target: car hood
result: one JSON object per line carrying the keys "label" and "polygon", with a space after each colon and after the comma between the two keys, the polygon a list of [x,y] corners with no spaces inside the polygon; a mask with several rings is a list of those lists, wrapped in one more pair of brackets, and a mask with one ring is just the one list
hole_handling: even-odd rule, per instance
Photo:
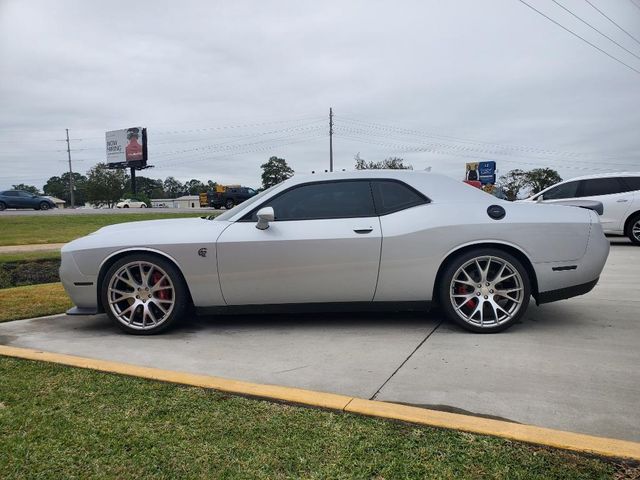
{"label": "car hood", "polygon": [[230,222],[208,220],[204,218],[180,218],[121,223],[104,227],[91,234],[68,243],[62,249],[63,253],[72,251],[101,248],[140,247],[146,247],[170,244],[201,243],[213,243],[226,227],[230,225]]}

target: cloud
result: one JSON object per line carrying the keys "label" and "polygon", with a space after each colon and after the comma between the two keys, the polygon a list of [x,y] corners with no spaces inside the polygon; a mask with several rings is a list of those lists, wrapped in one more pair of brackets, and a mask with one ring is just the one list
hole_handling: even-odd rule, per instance
{"label": "cloud", "polygon": [[[75,170],[83,172],[104,158],[104,131],[141,124],[149,129],[151,163],[156,167],[143,173],[148,176],[209,179],[258,186],[261,164],[271,155],[283,156],[300,173],[328,168],[328,107],[336,112],[335,167],[351,169],[355,152],[370,160],[401,155],[415,166],[462,177],[465,161],[495,159],[501,172],[518,167],[552,166],[567,178],[599,169],[640,171],[640,76],[629,71],[515,1],[496,0],[489,2],[321,2],[299,1],[255,2],[58,2],[6,0],[0,4],[0,54],[3,61],[0,82],[0,189],[21,182],[39,185],[66,169],[64,128],[71,130]],[[640,48],[582,2],[567,1],[563,3],[640,55]],[[629,62],[637,60],[607,44],[566,14],[537,2],[556,19]],[[610,15],[632,31],[640,31],[637,9],[624,3],[602,5]],[[483,147],[481,142],[531,146],[554,153]],[[374,123],[398,128],[372,127]]]}

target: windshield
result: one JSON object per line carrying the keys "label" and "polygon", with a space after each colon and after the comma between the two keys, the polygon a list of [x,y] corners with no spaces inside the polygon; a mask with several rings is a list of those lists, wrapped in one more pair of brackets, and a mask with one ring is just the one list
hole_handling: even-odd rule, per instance
{"label": "windshield", "polygon": [[219,221],[226,221],[230,218],[236,214],[242,209],[251,205],[255,203],[279,186],[279,184],[267,189],[261,192],[240,204],[236,206],[222,214],[214,218],[214,220]]}

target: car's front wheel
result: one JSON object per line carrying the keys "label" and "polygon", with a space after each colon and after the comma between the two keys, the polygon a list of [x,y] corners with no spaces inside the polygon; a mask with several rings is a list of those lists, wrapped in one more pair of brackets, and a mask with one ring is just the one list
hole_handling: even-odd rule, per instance
{"label": "car's front wheel", "polygon": [[489,333],[502,331],[516,323],[526,311],[531,294],[530,279],[527,271],[517,258],[501,250],[488,248],[479,248],[465,253],[457,257],[446,266],[439,287],[439,298],[441,306],[449,318],[466,329],[475,332]]}
{"label": "car's front wheel", "polygon": [[39,209],[42,210],[48,210],[50,207],[48,203],[46,202],[41,202],[39,206]]}
{"label": "car's front wheel", "polygon": [[143,335],[159,333],[174,325],[184,315],[188,302],[187,288],[178,269],[170,262],[158,256],[140,253],[127,256],[118,260],[109,268],[102,283],[101,297],[103,306],[107,314],[116,325],[128,333]]}
{"label": "car's front wheel", "polygon": [[640,246],[640,214],[636,214],[630,221],[629,223],[627,235],[633,244]]}
{"label": "car's front wheel", "polygon": [[233,200],[232,199],[228,199],[225,204],[225,208],[228,210],[232,209],[233,208],[235,204]]}

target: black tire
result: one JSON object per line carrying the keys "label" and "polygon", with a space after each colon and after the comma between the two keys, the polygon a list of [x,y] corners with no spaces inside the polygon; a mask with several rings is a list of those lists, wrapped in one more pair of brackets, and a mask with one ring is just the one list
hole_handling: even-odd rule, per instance
{"label": "black tire", "polygon": [[233,199],[228,199],[225,203],[225,208],[228,210],[232,209],[235,205],[235,203]]}
{"label": "black tire", "polygon": [[4,211],[7,207],[5,203],[1,201],[0,202],[0,211]]}
{"label": "black tire", "polygon": [[[160,333],[176,325],[183,317],[189,306],[190,301],[187,287],[181,274],[177,267],[168,260],[156,255],[143,253],[135,253],[124,257],[116,261],[107,271],[102,282],[100,296],[102,305],[106,313],[113,323],[127,333],[137,335],[151,335]],[[160,292],[142,291],[129,286],[118,279],[115,275],[120,272],[120,277],[128,278],[134,283],[144,284],[140,279],[140,270],[136,271],[136,263],[143,263],[143,271],[146,266],[151,265],[157,270],[149,269],[146,274],[151,277],[155,274],[165,274],[169,279],[159,282],[154,287],[164,284],[171,285],[170,299],[159,299]],[[133,294],[127,298],[123,297],[117,297],[115,302],[111,303],[109,289],[113,281],[117,289],[127,288],[127,293]],[[145,305],[155,315],[163,315],[156,325],[145,326]],[[127,323],[119,318],[119,314],[121,315],[135,303],[139,304],[131,310],[131,320]],[[135,278],[122,273],[124,266],[135,264],[130,269]],[[165,316],[158,306],[159,302],[162,307],[168,309]],[[146,294],[147,300],[140,296],[133,297],[137,293],[141,295]],[[165,287],[160,290],[169,291],[169,287]],[[168,302],[173,302],[172,306],[168,307]]]}
{"label": "black tire", "polygon": [[123,205],[123,208],[129,208],[129,206],[130,205],[127,204]]}
{"label": "black tire", "polygon": [[144,204],[141,204],[140,208],[147,208],[147,205],[143,203]]}
{"label": "black tire", "polygon": [[629,221],[627,229],[627,235],[631,242],[635,245],[640,246],[640,212],[632,217]]}
{"label": "black tire", "polygon": [[40,203],[39,208],[41,210],[49,210],[50,206],[48,203],[43,201],[43,202]]}
{"label": "black tire", "polygon": [[[478,333],[494,333],[502,331],[517,323],[527,310],[531,293],[531,281],[528,271],[516,257],[501,250],[493,248],[479,248],[465,252],[449,261],[444,270],[437,288],[440,306],[448,318],[467,330]],[[512,277],[494,283],[500,273],[505,276],[503,272],[516,273]],[[486,282],[482,282],[482,272],[486,269]],[[500,290],[516,290],[498,295]],[[501,265],[506,265],[504,270],[500,271]],[[462,271],[462,267],[465,267],[466,277]],[[506,318],[499,318],[502,314]],[[484,319],[485,315],[490,318]],[[474,260],[478,260],[477,265]]]}

